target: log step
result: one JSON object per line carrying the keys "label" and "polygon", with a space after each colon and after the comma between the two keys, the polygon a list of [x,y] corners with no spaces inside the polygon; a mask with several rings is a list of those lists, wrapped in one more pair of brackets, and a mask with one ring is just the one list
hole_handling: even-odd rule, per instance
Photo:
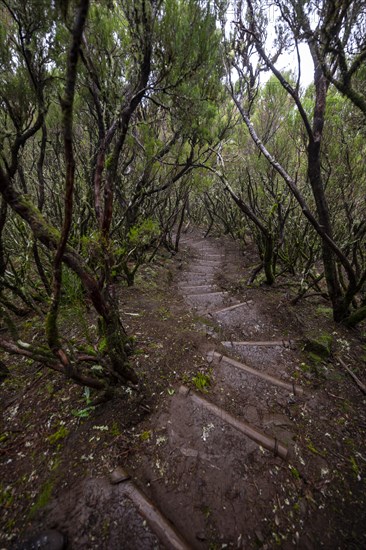
{"label": "log step", "polygon": [[243,307],[248,305],[247,302],[243,302],[243,303],[236,304],[216,311],[212,313],[212,315],[216,315],[229,312],[238,308]]}
{"label": "log step", "polygon": [[[133,503],[149,525],[152,530],[164,546],[170,549],[177,550],[189,550],[190,547],[178,532],[177,533],[172,525],[158,509],[141,491],[137,489],[127,473],[120,467],[118,467],[118,473],[121,477],[122,489],[123,494],[127,496]],[[115,483],[113,479],[111,483]]]}
{"label": "log step", "polygon": [[198,294],[202,294],[206,292],[204,291],[207,290],[207,294],[211,293],[214,288],[215,290],[215,285],[180,285],[180,289],[184,292],[186,292],[192,295],[194,295],[196,290]]}
{"label": "log step", "polygon": [[181,386],[179,390],[180,394],[187,397],[189,396],[195,404],[202,406],[228,424],[263,447],[274,452],[275,456],[278,456],[285,460],[288,453],[287,447],[281,443],[275,438],[270,437],[252,426],[236,418],[221,408],[200,396],[185,386]]}
{"label": "log step", "polygon": [[226,347],[231,347],[231,348],[251,346],[256,347],[281,347],[293,349],[296,345],[296,341],[292,340],[274,340],[272,341],[223,341],[220,343]]}
{"label": "log step", "polygon": [[192,262],[194,266],[195,265],[199,264],[200,266],[203,265],[210,265],[212,268],[213,264],[217,266],[218,268],[221,264],[221,263],[220,259],[213,259],[201,258],[197,258]]}
{"label": "log step", "polygon": [[273,376],[257,370],[245,364],[214,351],[208,353],[207,357],[210,362],[215,362],[219,363],[223,362],[229,365],[239,369],[243,371],[248,374],[251,374],[258,377],[263,379],[270,383],[287,390],[295,395],[299,395],[300,396],[304,395],[304,389],[300,386],[293,383],[288,383],[278,378]]}
{"label": "log step", "polygon": [[216,297],[220,296],[225,297],[229,294],[228,293],[224,291],[216,291],[218,292],[201,293],[193,294],[191,293],[187,294],[188,299],[191,296],[197,298],[201,297],[203,298]]}

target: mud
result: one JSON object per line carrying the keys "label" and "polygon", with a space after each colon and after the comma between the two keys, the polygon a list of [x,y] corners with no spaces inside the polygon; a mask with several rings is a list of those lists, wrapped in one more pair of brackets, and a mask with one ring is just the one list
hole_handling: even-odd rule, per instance
{"label": "mud", "polygon": [[[329,321],[316,317],[309,306],[294,310],[287,306],[288,291],[278,287],[273,289],[249,287],[243,283],[258,258],[246,258],[247,272],[243,272],[243,253],[225,238],[204,238],[195,230],[184,236],[183,254],[177,256],[173,292],[179,297],[176,306],[164,300],[152,325],[153,335],[145,336],[144,348],[135,356],[135,363],[147,386],[161,376],[156,391],[160,395],[155,408],[149,409],[143,397],[130,406],[130,420],[126,425],[129,447],[110,446],[115,462],[127,475],[116,476],[122,483],[110,483],[110,472],[79,481],[75,474],[67,489],[58,491],[51,502],[33,522],[32,529],[58,529],[68,535],[70,549],[125,549],[186,548],[212,550],[228,548],[249,550],[294,549],[358,549],[366,547],[365,519],[364,447],[366,424],[364,404],[353,383],[336,371],[335,361],[311,367],[299,346],[280,346],[278,342],[301,339],[305,330],[336,329]],[[224,360],[211,362],[207,357],[214,351],[244,363],[257,371],[304,390],[302,395],[232,365]],[[138,312],[131,308],[131,322],[140,322],[136,335],[141,338],[148,313],[144,300]],[[259,443],[258,432],[276,444],[271,452]],[[125,408],[110,408],[113,419],[125,415]],[[276,451],[279,444],[289,452],[282,459]],[[254,345],[258,341],[277,341],[273,346]],[[172,341],[168,330],[173,324],[178,328]],[[336,328],[340,343],[349,335]],[[192,368],[183,370],[185,354],[189,359]],[[152,354],[158,349],[164,349],[166,356]],[[252,345],[231,345],[248,340]],[[141,413],[143,405],[148,412],[145,419]],[[194,332],[188,338],[187,323]]]}

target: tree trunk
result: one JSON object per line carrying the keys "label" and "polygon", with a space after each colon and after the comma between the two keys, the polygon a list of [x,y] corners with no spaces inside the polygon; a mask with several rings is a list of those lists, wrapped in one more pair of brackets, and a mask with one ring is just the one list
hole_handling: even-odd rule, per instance
{"label": "tree trunk", "polygon": [[[333,239],[333,232],[330,220],[328,204],[326,199],[321,175],[320,152],[320,142],[310,142],[308,146],[308,175],[316,205],[317,212],[319,223],[330,238]],[[326,241],[322,239],[322,256],[326,283],[330,299],[332,303],[334,320],[338,322],[342,320],[347,314],[347,310],[343,302],[343,297],[336,266],[335,255]]]}
{"label": "tree trunk", "polygon": [[[133,384],[137,382],[137,376],[128,364],[125,349],[127,337],[123,330],[116,305],[109,295],[108,289],[103,296],[101,292],[97,281],[83,259],[78,253],[67,244],[62,260],[80,279],[83,286],[95,309],[102,319],[102,336],[105,336],[107,343],[107,352],[110,358],[112,367],[124,381],[131,380]],[[39,211],[25,196],[18,193],[0,166],[0,192],[3,198],[14,211],[28,223],[35,237],[50,250],[56,251],[60,238],[60,234],[55,228],[48,224]]]}
{"label": "tree trunk", "polygon": [[265,276],[266,276],[266,284],[271,285],[275,282],[274,263],[274,253],[273,238],[270,234],[264,237],[264,241],[265,247],[263,260]]}
{"label": "tree trunk", "polygon": [[[313,117],[313,124],[312,135],[309,139],[308,150],[308,175],[316,206],[319,223],[329,238],[333,240],[333,231],[329,213],[329,209],[325,193],[321,170],[321,146],[325,115],[327,91],[329,85],[323,75],[319,64],[315,64],[314,80],[315,86],[315,103]],[[333,308],[333,317],[336,322],[342,321],[349,311],[343,300],[343,295],[337,272],[336,259],[333,251],[324,239],[322,241],[322,255],[325,277],[329,295]]]}

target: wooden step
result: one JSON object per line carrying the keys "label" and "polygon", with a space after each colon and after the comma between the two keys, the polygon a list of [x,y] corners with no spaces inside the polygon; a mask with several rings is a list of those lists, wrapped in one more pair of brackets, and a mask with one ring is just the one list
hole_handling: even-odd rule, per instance
{"label": "wooden step", "polygon": [[191,265],[198,265],[196,264],[203,265],[207,265],[214,266],[211,264],[213,264],[219,267],[222,263],[220,260],[216,259],[198,258],[197,258],[193,260]]}
{"label": "wooden step", "polygon": [[223,341],[220,343],[226,347],[234,348],[239,347],[281,347],[293,349],[296,345],[296,340],[283,340],[259,341]]}
{"label": "wooden step", "polygon": [[[118,467],[118,473],[121,477],[121,490],[133,503],[149,525],[149,526],[158,538],[167,548],[175,550],[189,550],[190,546],[185,541],[181,535],[177,532],[171,524],[162,514],[158,509],[134,484],[131,480],[129,475],[120,467]],[[114,480],[112,483],[116,483]]]}
{"label": "wooden step", "polygon": [[236,418],[221,408],[195,393],[185,386],[181,386],[179,392],[181,395],[189,397],[195,404],[202,406],[225,422],[263,447],[274,452],[275,456],[278,456],[285,460],[288,453],[287,447],[285,446],[276,439],[269,436],[258,430],[254,427]]}
{"label": "wooden step", "polygon": [[219,363],[223,361],[223,362],[243,371],[263,379],[270,383],[287,390],[295,395],[299,395],[300,396],[304,395],[304,389],[294,383],[288,383],[278,378],[273,376],[257,370],[245,364],[214,351],[209,352],[207,357],[210,362],[215,362]]}
{"label": "wooden step", "polygon": [[210,285],[179,285],[180,290],[181,290],[192,295],[196,294],[196,290],[198,294],[205,294],[205,290],[207,290],[207,294],[211,293],[216,288],[218,288],[214,285],[208,284]]}
{"label": "wooden step", "polygon": [[242,302],[244,303],[239,303],[216,311],[212,313],[212,315],[216,315],[226,313],[241,307],[248,306],[247,302]]}
{"label": "wooden step", "polygon": [[197,298],[201,297],[205,299],[211,297],[216,297],[220,296],[225,297],[229,294],[228,293],[224,291],[213,291],[215,292],[192,294],[193,293],[187,294],[188,299],[190,296],[194,296],[195,298],[199,297]]}

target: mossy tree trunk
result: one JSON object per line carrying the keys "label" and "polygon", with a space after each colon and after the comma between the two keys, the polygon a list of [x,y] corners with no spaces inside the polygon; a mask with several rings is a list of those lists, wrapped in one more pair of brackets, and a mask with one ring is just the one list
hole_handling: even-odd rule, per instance
{"label": "mossy tree trunk", "polygon": [[[67,245],[61,261],[79,277],[87,296],[91,301],[96,311],[102,320],[101,327],[101,336],[106,338],[107,345],[105,351],[110,358],[111,370],[107,375],[107,383],[114,383],[118,380],[137,382],[137,376],[128,364],[125,348],[128,338],[123,329],[118,312],[108,290],[103,294],[100,289],[97,280],[80,255],[71,247]],[[60,238],[60,233],[46,221],[42,215],[27,196],[21,194],[16,191],[10,179],[0,166],[0,192],[7,203],[19,216],[27,222],[35,237],[51,251],[57,250]],[[78,372],[74,372],[71,377],[76,380],[84,378]],[[98,386],[103,387],[103,383]]]}

